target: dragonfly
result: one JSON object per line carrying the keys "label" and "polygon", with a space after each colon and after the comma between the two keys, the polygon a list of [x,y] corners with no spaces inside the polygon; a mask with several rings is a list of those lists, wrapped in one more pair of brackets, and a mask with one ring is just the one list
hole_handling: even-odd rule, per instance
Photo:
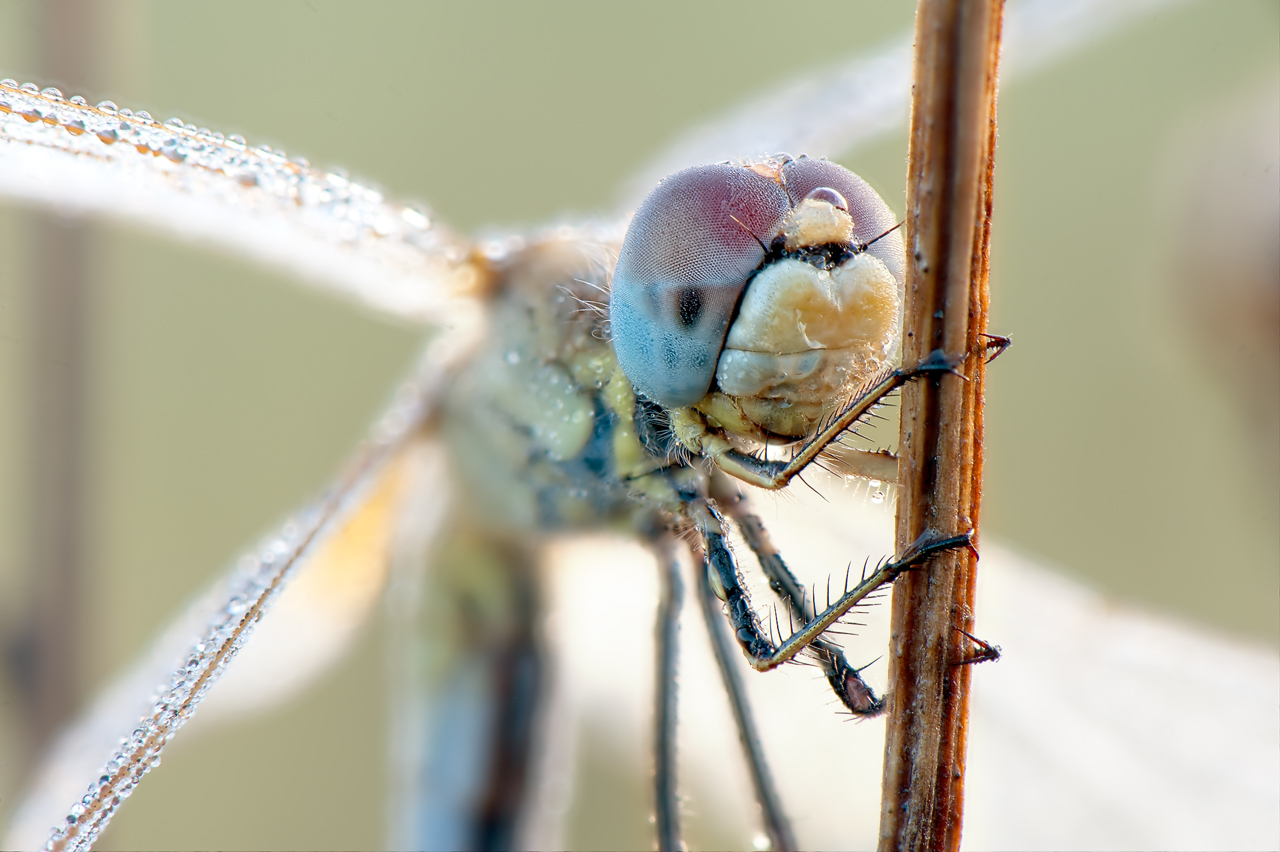
{"label": "dragonfly", "polygon": [[[461,324],[460,317],[467,312],[466,302],[470,288],[481,286],[476,280],[453,280],[453,271],[441,274],[437,271],[428,274],[442,278],[449,278],[459,292],[440,299],[441,304],[405,304],[416,297],[407,289],[396,286],[409,276],[387,276],[377,281],[365,281],[358,286],[360,298],[396,312],[412,314],[416,316],[451,317],[449,321]],[[413,231],[413,226],[423,224],[422,212],[404,209],[398,212],[399,219],[392,217],[386,221],[373,220],[373,231],[377,232],[379,227],[389,228],[391,234],[398,228],[406,228],[406,232],[415,235],[409,240],[420,239],[430,242],[439,237],[441,242],[432,245],[428,254],[433,263],[441,257],[445,258],[445,266],[456,262],[466,267],[465,261],[475,256],[464,244],[455,242],[441,230],[423,228]],[[481,252],[487,264],[499,266],[508,258],[518,256],[522,252],[529,251],[529,245],[538,243],[536,238],[522,244],[517,241],[497,242],[493,245],[483,247]],[[397,408],[379,433],[382,440],[390,440],[388,436],[394,434],[397,425],[413,419],[413,399],[402,400],[402,407]],[[432,353],[431,363],[437,365],[450,364],[452,359],[461,357],[450,352],[451,342],[443,342]],[[609,240],[617,241],[620,235],[616,231],[611,234],[588,236],[579,231],[572,235],[572,242],[586,242],[593,239],[599,244],[608,244]],[[166,152],[162,141],[158,149],[151,155],[154,162],[161,163],[161,158],[178,166],[176,156],[181,153],[176,146],[170,146],[171,150]],[[69,139],[84,139],[90,144],[94,143],[92,138],[85,138],[89,128],[78,137],[63,124],[57,128]],[[314,268],[321,266],[336,256],[320,253],[314,258],[300,262],[310,262]],[[397,263],[411,265],[419,261],[410,251],[407,260],[404,256],[394,257],[387,262],[393,266]],[[576,295],[585,310],[589,312],[592,296]],[[372,503],[381,499],[376,489],[372,492],[362,492],[362,496],[372,494],[368,498]],[[572,277],[569,286],[579,279],[590,280],[593,276],[588,273]],[[184,127],[182,131],[172,128],[168,132],[174,135],[186,135],[191,130]],[[349,506],[336,507],[335,512],[355,511],[358,516],[360,511]],[[368,242],[375,243],[380,239],[385,240],[386,234],[382,234]],[[466,279],[468,275],[464,271],[457,279]],[[235,226],[228,222],[224,226],[229,230]],[[268,155],[265,161],[278,163]],[[194,136],[199,137],[199,130],[195,129]],[[351,216],[350,220],[358,220],[359,216]],[[358,184],[351,194],[357,194]],[[389,255],[397,254],[394,247]],[[100,139],[97,144],[107,144]],[[232,139],[231,144],[239,144]],[[378,250],[370,247],[371,252]]]}
{"label": "dragonfly", "polygon": [[[817,460],[888,481],[895,472],[893,456],[844,448],[841,439],[893,391],[917,377],[957,367],[944,359],[900,369],[892,364],[900,334],[904,250],[893,216],[877,194],[851,172],[825,160],[781,158],[689,168],[664,180],[637,210],[621,244],[579,233],[550,235],[486,253],[483,263],[429,234],[421,213],[405,209],[398,216],[440,275],[469,288],[493,291],[490,322],[445,335],[439,344],[467,354],[469,365],[459,368],[456,354],[435,353],[382,422],[347,477],[323,500],[240,568],[229,599],[151,715],[108,763],[101,780],[50,841],[55,848],[91,843],[225,668],[298,563],[324,560],[348,533],[328,529],[344,512],[387,511],[377,480],[398,476],[406,463],[396,459],[422,432],[442,432],[471,504],[449,522],[459,541],[473,540],[464,559],[437,559],[430,583],[452,613],[500,608],[499,615],[462,624],[438,612],[425,626],[448,625],[431,647],[453,649],[427,693],[447,705],[468,694],[455,680],[481,679],[467,707],[428,710],[426,727],[458,750],[466,717],[494,717],[475,731],[474,764],[492,766],[468,791],[455,761],[423,780],[413,845],[503,848],[514,844],[541,675],[529,541],[542,529],[622,524],[647,540],[668,564],[658,679],[658,824],[663,847],[680,846],[674,766],[674,604],[681,582],[672,563],[677,538],[689,538],[702,564],[699,598],[714,623],[713,596],[723,603],[732,635],[756,668],[772,669],[806,652],[814,655],[845,709],[874,716],[884,707],[827,633],[854,605],[938,551],[968,544],[967,535],[946,536],[864,573],[821,611],[785,564],[729,479],[780,490]],[[111,150],[110,157],[162,159],[207,179],[267,188],[303,205],[332,203],[331,177],[176,121],[157,126],[151,118],[4,81],[11,138],[42,145],[16,122]],[[734,522],[782,599],[795,632],[788,638],[762,624],[727,542]],[[795,846],[757,745],[747,750],[773,845]],[[744,743],[758,741],[718,624],[711,629]],[[766,455],[769,441],[791,448],[786,459]],[[366,487],[373,496],[344,509]],[[72,154],[102,156],[93,146]]]}

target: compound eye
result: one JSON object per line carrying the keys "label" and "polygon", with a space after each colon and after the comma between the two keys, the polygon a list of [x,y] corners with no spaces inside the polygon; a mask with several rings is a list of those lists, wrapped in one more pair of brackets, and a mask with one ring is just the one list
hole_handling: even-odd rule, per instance
{"label": "compound eye", "polygon": [[[854,221],[854,237],[858,242],[869,243],[895,226],[897,222],[892,212],[876,192],[862,179],[847,169],[832,162],[801,157],[784,165],[781,170],[781,177],[791,202],[795,205],[817,193],[834,192],[847,203],[846,209]],[[905,251],[900,229],[880,239],[866,249],[868,254],[881,260],[898,281],[904,280]],[[831,198],[820,198],[834,203]]]}
{"label": "compound eye", "polygon": [[624,372],[637,390],[664,407],[682,407],[696,404],[709,390],[729,323],[743,286],[764,259],[765,248],[778,233],[791,205],[786,192],[777,182],[753,170],[721,164],[690,168],[666,178],[642,203],[629,227],[621,249],[610,296],[610,319],[615,352]]}

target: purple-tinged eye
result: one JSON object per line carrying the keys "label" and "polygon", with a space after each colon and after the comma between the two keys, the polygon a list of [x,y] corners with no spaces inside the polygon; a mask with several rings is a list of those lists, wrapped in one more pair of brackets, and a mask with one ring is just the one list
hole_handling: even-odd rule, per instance
{"label": "purple-tinged eye", "polygon": [[[833,190],[847,202],[846,210],[853,219],[855,240],[867,244],[898,224],[896,218],[880,196],[861,178],[842,166],[828,161],[801,157],[785,164],[781,170],[781,178],[792,204],[797,206],[812,193],[821,190]],[[905,266],[905,251],[901,231],[895,231],[876,242],[867,249],[867,253],[881,260],[896,279],[903,281]]]}
{"label": "purple-tinged eye", "polygon": [[729,323],[743,286],[764,259],[765,248],[777,234],[792,204],[780,184],[750,168],[722,164],[690,168],[666,178],[641,204],[624,238],[611,290],[610,317],[614,347],[620,366],[637,390],[665,407],[681,407],[696,404],[709,390]]}

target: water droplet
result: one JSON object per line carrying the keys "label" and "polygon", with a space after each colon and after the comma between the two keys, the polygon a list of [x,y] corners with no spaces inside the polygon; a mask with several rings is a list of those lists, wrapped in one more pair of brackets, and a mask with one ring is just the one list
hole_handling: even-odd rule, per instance
{"label": "water droplet", "polygon": [[161,152],[166,158],[176,163],[181,163],[185,161],[187,157],[187,149],[176,140],[172,139],[168,139],[162,144]]}
{"label": "water droplet", "polygon": [[82,106],[87,105],[87,100],[82,96],[76,96],[70,97],[69,101],[70,103],[78,106]]}
{"label": "water droplet", "polygon": [[885,492],[878,490],[872,494],[870,499],[873,504],[878,504],[882,503],[885,499]]}
{"label": "water droplet", "polygon": [[14,89],[18,88],[18,84],[16,80],[11,78],[5,78],[2,80],[0,80],[0,87],[2,87]]}
{"label": "water droplet", "polygon": [[184,124],[181,119],[174,117],[164,122],[165,126],[177,129],[184,129]]}
{"label": "water droplet", "polygon": [[134,117],[145,124],[152,124],[154,121],[150,114],[146,111],[141,110],[134,113]]}
{"label": "water droplet", "polygon": [[765,852],[765,850],[770,850],[772,846],[770,839],[765,835],[761,833],[757,833],[752,840],[752,844],[754,849],[760,852]]}
{"label": "water droplet", "polygon": [[411,208],[404,208],[401,213],[401,218],[412,227],[420,229],[427,229],[430,225],[430,221],[426,214],[418,210]]}
{"label": "water droplet", "polygon": [[36,84],[28,82],[21,85],[20,90],[25,93],[32,94],[39,94],[39,88]]}
{"label": "water droplet", "polygon": [[40,91],[41,95],[55,101],[61,101],[63,98],[61,91],[54,87],[48,87]]}

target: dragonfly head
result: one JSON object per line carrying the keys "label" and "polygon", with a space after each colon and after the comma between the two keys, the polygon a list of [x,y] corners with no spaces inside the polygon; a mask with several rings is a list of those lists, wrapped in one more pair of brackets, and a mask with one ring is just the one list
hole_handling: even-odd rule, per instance
{"label": "dragonfly head", "polygon": [[721,428],[744,437],[802,437],[855,386],[895,358],[900,334],[904,248],[897,232],[876,240],[895,224],[887,205],[864,181],[842,167],[821,159],[777,159],[746,166],[723,164],[686,169],[663,180],[639,208],[624,239],[611,289],[610,318],[614,347],[620,365],[638,392],[668,408],[696,407]]}

